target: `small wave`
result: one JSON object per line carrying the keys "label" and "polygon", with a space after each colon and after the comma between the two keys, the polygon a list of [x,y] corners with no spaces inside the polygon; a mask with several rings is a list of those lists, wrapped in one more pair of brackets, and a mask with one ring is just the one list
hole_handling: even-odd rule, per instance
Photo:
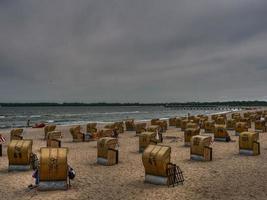
{"label": "small wave", "polygon": [[31,115],[30,118],[40,118],[42,116],[40,115]]}
{"label": "small wave", "polygon": [[48,120],[45,122],[50,123],[54,123],[56,121],[52,120]]}
{"label": "small wave", "polygon": [[0,119],[4,119],[6,117],[4,116],[0,116]]}
{"label": "small wave", "polygon": [[232,112],[230,111],[223,111],[214,113],[215,114],[226,114]]}
{"label": "small wave", "polygon": [[23,115],[9,115],[8,118],[27,118],[29,116]]}
{"label": "small wave", "polygon": [[160,118],[160,120],[168,120],[170,118],[163,117],[165,118]]}
{"label": "small wave", "polygon": [[0,125],[0,129],[4,129],[11,128],[11,126],[5,125]]}
{"label": "small wave", "polygon": [[101,114],[109,115],[116,114],[136,114],[141,112],[139,111],[130,111],[128,112],[112,112],[98,113]]}
{"label": "small wave", "polygon": [[[130,114],[135,114],[142,113],[139,111],[124,111],[122,112],[94,112],[79,114],[72,113],[66,114],[57,114],[51,115],[49,116],[60,117],[74,117],[83,116],[98,115],[115,115]],[[141,112],[143,113],[147,113],[149,112]]]}

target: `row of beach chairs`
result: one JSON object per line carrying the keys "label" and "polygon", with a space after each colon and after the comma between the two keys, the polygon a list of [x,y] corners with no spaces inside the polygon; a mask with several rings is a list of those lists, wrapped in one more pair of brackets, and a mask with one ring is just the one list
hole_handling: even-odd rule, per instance
{"label": "row of beach chairs", "polygon": [[[212,161],[212,150],[211,146],[212,140],[212,136],[207,134],[214,133],[214,140],[229,142],[231,139],[228,131],[235,130],[236,135],[239,136],[239,153],[247,155],[260,155],[259,132],[265,132],[266,128],[266,124],[264,120],[267,115],[267,111],[261,111],[261,113],[246,113],[242,116],[238,113],[232,114],[231,119],[227,119],[226,115],[212,115],[209,121],[209,117],[202,115],[183,118],[170,118],[168,122],[165,120],[155,119],[151,120],[150,124],[144,123],[137,123],[133,120],[127,119],[125,123],[121,122],[110,124],[98,131],[97,124],[87,124],[86,133],[82,133],[80,126],[73,127],[69,130],[73,138],[73,142],[79,142],[97,140],[97,154],[96,159],[98,164],[105,165],[114,165],[119,163],[118,133],[124,133],[124,125],[127,131],[136,131],[136,134],[139,138],[139,150],[142,154],[142,160],[145,170],[145,181],[156,184],[171,185],[182,183],[184,182],[181,169],[176,165],[171,162],[171,147],[159,143],[163,143],[163,136],[169,126],[173,126],[184,131],[184,144],[190,147],[190,159],[195,160]],[[39,170],[40,180],[39,189],[67,189],[68,185],[68,149],[61,147],[61,140],[62,136],[60,131],[57,131],[55,125],[44,127],[44,137],[47,141],[47,147],[40,148],[40,157]],[[32,149],[33,141],[24,139],[22,135],[23,129],[16,129],[11,131],[10,136],[11,140],[8,146],[9,171],[20,170],[28,170],[33,168],[33,154]],[[255,123],[255,130],[250,132],[247,128],[251,127],[251,122]],[[234,125],[231,129],[226,124],[231,120]],[[201,135],[201,129],[204,129],[206,135]]]}

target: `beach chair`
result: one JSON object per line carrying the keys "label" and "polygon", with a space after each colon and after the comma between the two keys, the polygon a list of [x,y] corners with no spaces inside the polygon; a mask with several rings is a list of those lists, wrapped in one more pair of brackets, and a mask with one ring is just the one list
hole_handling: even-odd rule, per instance
{"label": "beach chair", "polygon": [[76,127],[71,127],[70,130],[70,132],[73,138],[73,142],[83,142],[85,137],[85,134],[81,132],[81,127],[79,126],[74,126]]}
{"label": "beach chair", "polygon": [[228,119],[226,122],[226,129],[229,130],[235,130],[236,122],[236,120],[234,119]]}
{"label": "beach chair", "polygon": [[2,147],[5,142],[6,142],[6,138],[1,134],[0,135],[0,157],[2,157]]}
{"label": "beach chair", "polygon": [[168,128],[168,124],[167,121],[163,120],[158,120],[156,121],[152,124],[157,125],[160,127],[160,132],[166,132],[167,128]]}
{"label": "beach chair", "polygon": [[146,132],[152,132],[156,133],[156,139],[157,143],[159,143],[163,142],[163,134],[162,134],[163,132],[161,127],[159,126],[161,125],[151,125],[147,127]]}
{"label": "beach chair", "polygon": [[23,139],[22,132],[23,134],[23,129],[21,128],[15,128],[17,129],[12,129],[10,133],[10,141],[13,140],[22,140]]}
{"label": "beach chair", "polygon": [[215,121],[213,120],[209,121],[205,121],[204,123],[204,127],[205,133],[214,133],[215,129]]}
{"label": "beach chair", "polygon": [[181,130],[184,131],[185,131],[186,127],[187,127],[187,123],[191,122],[190,121],[186,119],[185,119],[181,121]]}
{"label": "beach chair", "polygon": [[118,133],[117,135],[116,132],[118,130],[108,128],[104,128],[100,130],[99,133],[100,138],[107,137],[116,137],[114,138],[118,137]]}
{"label": "beach chair", "polygon": [[97,123],[88,123],[86,126],[87,133],[91,134],[97,132]]}
{"label": "beach chair", "polygon": [[239,122],[245,122],[248,128],[251,128],[251,122],[250,118],[240,118]]}
{"label": "beach chair", "polygon": [[218,114],[215,114],[211,115],[211,120],[216,121],[217,117],[219,117],[219,115]]}
{"label": "beach chair", "polygon": [[68,158],[67,160],[68,149],[66,148],[41,148],[40,151],[40,162],[39,173],[40,181],[38,186],[38,190],[67,190],[68,188]]}
{"label": "beach chair", "polygon": [[240,154],[249,155],[255,156],[260,154],[260,143],[258,142],[259,138],[259,134],[254,132],[241,132],[239,138],[239,152]]}
{"label": "beach chair", "polygon": [[189,126],[184,132],[184,145],[186,146],[190,146],[191,142],[191,138],[196,135],[199,135],[200,131],[200,129],[196,127],[193,127]]}
{"label": "beach chair", "polygon": [[172,117],[174,118],[169,118],[169,126],[176,126],[176,117]]}
{"label": "beach chair", "polygon": [[204,129],[205,122],[208,121],[208,116],[203,116],[205,117],[201,117],[199,121],[199,125],[201,129]]}
{"label": "beach chair", "polygon": [[10,171],[26,171],[31,169],[31,159],[32,147],[33,141],[31,140],[27,140],[23,139],[21,140],[11,140],[9,144],[8,145],[7,152],[9,164],[8,169]]}
{"label": "beach chair", "polygon": [[265,121],[261,120],[256,120],[255,123],[255,131],[260,132],[266,132],[266,121],[264,120]]}
{"label": "beach chair", "polygon": [[145,169],[145,182],[158,185],[172,185],[174,186],[176,184],[183,183],[184,179],[183,178],[182,172],[178,166],[171,163],[170,164],[171,152],[171,147],[167,146],[159,145],[149,145],[144,151],[142,155],[142,159],[143,165]]}
{"label": "beach chair", "polygon": [[135,131],[135,126],[134,119],[127,119],[125,122],[126,131]]}
{"label": "beach chair", "polygon": [[221,125],[225,125],[225,118],[223,117],[217,117],[215,121],[215,123]]}
{"label": "beach chair", "polygon": [[241,117],[240,113],[232,113],[231,116],[231,118],[236,120],[236,122],[240,122],[238,121],[242,118]]}
{"label": "beach chair", "polygon": [[119,133],[123,133],[124,131],[124,123],[122,122],[115,122],[111,124],[107,124],[104,128],[109,129],[113,129],[114,132]]}
{"label": "beach chair", "polygon": [[118,131],[118,133],[124,133],[124,125],[123,121],[118,121],[120,122],[115,122],[114,124]]}
{"label": "beach chair", "polygon": [[52,132],[48,132],[47,135],[47,139],[61,139],[62,138],[62,134],[61,131],[50,131]]}
{"label": "beach chair", "polygon": [[252,113],[249,118],[250,118],[251,122],[256,122],[254,121],[260,120],[261,116],[259,116],[255,113]]}
{"label": "beach chair", "polygon": [[181,128],[181,124],[182,120],[181,118],[176,118],[175,123],[176,128]]}
{"label": "beach chair", "polygon": [[146,131],[149,132],[156,132],[154,133],[158,132],[162,132],[161,127],[158,125],[151,125],[147,127]]}
{"label": "beach chair", "polygon": [[135,126],[136,135],[139,136],[141,133],[146,131],[147,123],[136,123]]}
{"label": "beach chair", "polygon": [[250,118],[250,117],[252,113],[253,112],[246,112],[244,113],[243,114],[244,118]]}
{"label": "beach chair", "polygon": [[215,126],[214,139],[216,141],[223,141],[227,142],[231,141],[231,139],[229,133],[227,131],[226,127],[223,125],[217,125]]}
{"label": "beach chair", "polygon": [[212,138],[213,137],[209,136],[197,135],[198,136],[193,136],[191,139],[190,153],[191,157],[190,155],[191,160],[209,161],[213,160],[212,159],[212,149],[210,146]]}
{"label": "beach chair", "polygon": [[61,146],[61,141],[62,135],[60,131],[50,131],[52,132],[48,132],[47,135],[47,147],[60,148]]}
{"label": "beach chair", "polygon": [[108,166],[118,164],[118,139],[109,137],[106,137],[99,139],[97,143],[97,163],[101,165],[106,165]]}
{"label": "beach chair", "polygon": [[189,128],[195,129],[199,129],[199,125],[197,123],[189,122],[186,124],[186,129]]}
{"label": "beach chair", "polygon": [[155,119],[151,119],[151,125],[157,125],[156,122],[160,119],[158,118],[153,118]]}
{"label": "beach chair", "polygon": [[248,130],[247,123],[245,122],[237,122],[236,124],[235,131],[235,135],[238,136],[239,136],[241,132],[247,132]]}
{"label": "beach chair", "polygon": [[139,136],[139,152],[141,153],[145,150],[148,145],[153,144],[157,144],[156,136],[156,132],[142,132]]}
{"label": "beach chair", "polygon": [[51,132],[55,130],[56,129],[56,125],[48,125],[44,127],[44,138],[46,141],[47,137],[48,132]]}

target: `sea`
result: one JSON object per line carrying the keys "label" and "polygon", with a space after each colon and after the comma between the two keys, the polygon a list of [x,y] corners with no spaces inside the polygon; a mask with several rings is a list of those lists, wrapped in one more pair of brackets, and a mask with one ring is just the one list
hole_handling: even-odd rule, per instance
{"label": "sea", "polygon": [[180,116],[186,116],[189,112],[190,115],[203,114],[210,114],[217,113],[233,111],[228,109],[220,110],[216,108],[205,109],[193,108],[173,108],[161,106],[93,106],[54,106],[50,107],[0,107],[0,129],[12,128],[19,127],[27,127],[27,121],[30,120],[30,125],[34,125],[36,123],[44,123],[49,124],[64,125],[85,124],[91,122],[103,123],[119,121],[127,119],[148,120],[153,118],[157,118],[166,119],[171,117]]}

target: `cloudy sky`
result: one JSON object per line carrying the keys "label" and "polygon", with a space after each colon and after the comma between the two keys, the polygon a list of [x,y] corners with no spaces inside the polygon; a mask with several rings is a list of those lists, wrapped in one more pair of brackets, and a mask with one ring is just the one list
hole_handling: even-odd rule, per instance
{"label": "cloudy sky", "polygon": [[49,1],[27,0],[16,1],[0,0],[0,102],[102,102],[176,102],[199,101],[254,100],[267,100],[267,0],[262,0],[104,0],[53,0]]}

